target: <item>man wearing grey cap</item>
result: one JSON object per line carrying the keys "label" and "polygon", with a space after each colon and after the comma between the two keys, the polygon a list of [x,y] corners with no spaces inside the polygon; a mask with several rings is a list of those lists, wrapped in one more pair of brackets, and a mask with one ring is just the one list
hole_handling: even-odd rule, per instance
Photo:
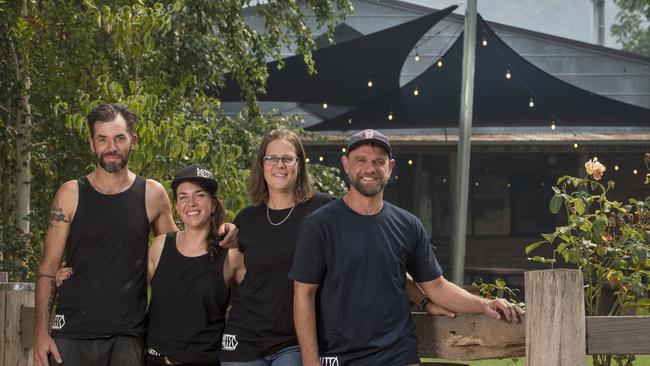
{"label": "man wearing grey cap", "polygon": [[467,313],[481,313],[496,318],[500,317],[499,310],[509,321],[518,318],[518,311],[501,299],[490,301],[474,296],[443,278],[441,268],[432,252],[430,241],[421,222],[413,215],[383,200],[383,192],[395,164],[390,143],[384,135],[374,130],[364,130],[351,136],[342,164],[350,182],[349,191],[344,197],[325,206],[306,218],[297,244],[293,265],[289,277],[294,280],[294,320],[305,366],[364,365],[398,366],[419,364],[413,323],[410,317],[410,307],[404,284],[407,280],[407,270],[422,289],[420,301],[424,308],[434,303],[454,312]]}

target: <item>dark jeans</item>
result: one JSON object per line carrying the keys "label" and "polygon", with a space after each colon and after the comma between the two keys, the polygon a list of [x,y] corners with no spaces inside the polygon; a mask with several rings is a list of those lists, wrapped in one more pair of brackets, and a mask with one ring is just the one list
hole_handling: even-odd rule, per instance
{"label": "dark jeans", "polygon": [[[81,339],[55,338],[54,340],[61,355],[64,366],[144,366],[144,348],[142,339],[136,336],[115,336],[110,338],[94,339],[87,340]],[[58,365],[50,354],[50,365]]]}

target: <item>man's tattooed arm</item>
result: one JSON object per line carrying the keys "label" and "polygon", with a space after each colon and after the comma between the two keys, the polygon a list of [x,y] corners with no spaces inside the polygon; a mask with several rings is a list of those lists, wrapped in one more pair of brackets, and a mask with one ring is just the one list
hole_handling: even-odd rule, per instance
{"label": "man's tattooed arm", "polygon": [[50,226],[54,226],[59,223],[62,222],[70,222],[70,220],[65,218],[67,217],[66,216],[61,207],[59,207],[58,203],[55,201],[52,205],[50,215]]}

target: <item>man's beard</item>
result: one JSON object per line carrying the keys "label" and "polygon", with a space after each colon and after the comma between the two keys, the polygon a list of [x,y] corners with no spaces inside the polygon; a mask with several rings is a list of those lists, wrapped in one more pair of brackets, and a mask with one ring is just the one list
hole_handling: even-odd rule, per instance
{"label": "man's beard", "polygon": [[350,182],[353,187],[364,196],[369,197],[374,197],[384,189],[388,183],[389,179],[389,176],[383,177],[377,177],[377,180],[370,184],[363,184],[361,178],[354,178],[350,176]]}
{"label": "man's beard", "polygon": [[[130,155],[132,149],[129,149],[127,153],[115,152],[117,153],[103,153],[97,157],[97,162],[103,169],[109,173],[115,173],[125,168],[128,163]],[[112,163],[108,163],[103,160],[107,156],[116,156],[122,159],[118,162]]]}

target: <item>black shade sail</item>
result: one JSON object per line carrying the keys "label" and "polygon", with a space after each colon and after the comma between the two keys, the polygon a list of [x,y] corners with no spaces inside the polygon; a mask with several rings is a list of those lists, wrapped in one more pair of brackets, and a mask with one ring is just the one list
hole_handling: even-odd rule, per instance
{"label": "black shade sail", "polygon": [[[405,60],[415,45],[429,29],[458,7],[452,6],[445,9],[387,29],[314,51],[312,55],[318,74],[310,75],[301,56],[293,56],[284,59],[285,64],[282,69],[278,69],[278,61],[268,63],[269,76],[266,85],[266,94],[257,96],[260,101],[279,101],[356,106],[364,101],[378,97],[398,88],[401,70]],[[223,101],[241,101],[241,92],[235,82],[228,77],[225,86],[216,95]],[[371,79],[372,87],[367,86]]]}
{"label": "black shade sail", "polygon": [[[516,53],[496,35],[483,19],[478,17],[474,96],[473,125],[477,127],[499,127],[520,126],[524,127],[549,126],[553,123],[559,126],[641,126],[650,127],[650,110],[604,97],[571,85],[541,70]],[[463,38],[462,33],[454,44],[441,58],[423,73],[402,87],[397,87],[384,94],[362,103],[356,109],[308,128],[315,131],[334,130],[429,128],[457,127],[459,118]]]}

